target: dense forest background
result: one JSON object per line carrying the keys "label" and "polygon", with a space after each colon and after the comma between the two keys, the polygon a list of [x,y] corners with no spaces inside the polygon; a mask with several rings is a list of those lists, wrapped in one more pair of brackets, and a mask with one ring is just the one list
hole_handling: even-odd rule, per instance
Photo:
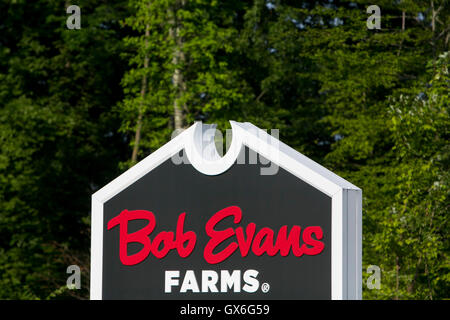
{"label": "dense forest background", "polygon": [[[363,298],[368,299],[450,299],[449,217],[449,165],[450,157],[449,78],[450,6],[447,0],[354,0],[350,1],[250,0],[141,0],[110,1],[0,0],[0,299],[52,299],[89,298],[90,196],[109,181],[169,140],[174,130],[187,127],[197,120],[218,124],[221,131],[229,128],[228,120],[249,121],[262,128],[279,128],[281,140],[363,189]],[[81,266],[82,290],[66,290],[66,267],[72,264]],[[374,3],[381,8],[381,29],[368,30],[366,8]],[[68,30],[66,7],[77,4],[81,9],[81,29]],[[368,265],[381,267],[381,289],[369,290],[366,285]]]}

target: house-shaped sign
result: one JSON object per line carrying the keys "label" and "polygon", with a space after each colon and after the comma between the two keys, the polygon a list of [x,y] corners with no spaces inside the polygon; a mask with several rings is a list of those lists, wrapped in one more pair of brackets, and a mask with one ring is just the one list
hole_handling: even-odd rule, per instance
{"label": "house-shaped sign", "polygon": [[329,299],[361,299],[362,283],[361,265],[362,239],[362,193],[360,189],[250,123],[232,122],[232,135],[230,147],[223,157],[219,155],[214,145],[215,126],[197,122],[94,194],[92,200],[91,280],[90,299]]}

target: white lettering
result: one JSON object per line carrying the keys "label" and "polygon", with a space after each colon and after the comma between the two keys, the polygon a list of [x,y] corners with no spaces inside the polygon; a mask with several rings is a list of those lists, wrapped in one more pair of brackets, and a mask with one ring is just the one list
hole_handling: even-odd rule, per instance
{"label": "white lettering", "polygon": [[242,290],[249,293],[253,293],[257,291],[259,287],[259,282],[256,278],[259,272],[255,270],[251,269],[245,272],[243,276],[244,282],[247,283],[243,286]]}
{"label": "white lettering", "polygon": [[227,270],[222,270],[221,273],[221,292],[227,292],[229,287],[229,290],[233,288],[235,293],[236,292],[240,292],[241,284],[241,274],[240,270],[234,270],[231,275]]}
{"label": "white lettering", "polygon": [[171,293],[172,291],[172,286],[178,286],[179,284],[179,282],[177,278],[179,278],[180,272],[178,271],[165,271],[165,293]]}
{"label": "white lettering", "polygon": [[210,270],[206,270],[202,271],[202,291],[203,293],[208,292],[218,292],[217,286],[216,285],[218,281],[218,276],[217,272]]}
{"label": "white lettering", "polygon": [[192,292],[197,293],[199,292],[199,288],[196,280],[195,275],[193,270],[187,270],[180,290],[181,293],[185,293],[188,291],[186,290],[191,290]]}

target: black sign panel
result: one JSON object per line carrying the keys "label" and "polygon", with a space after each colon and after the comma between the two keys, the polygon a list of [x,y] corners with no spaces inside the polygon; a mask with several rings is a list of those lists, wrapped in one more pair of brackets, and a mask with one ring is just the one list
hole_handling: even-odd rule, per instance
{"label": "black sign panel", "polygon": [[[204,175],[188,164],[176,165],[169,159],[116,195],[104,204],[102,299],[331,299],[331,198],[282,168],[274,175],[260,175],[260,164],[235,164],[222,174],[214,176]],[[128,235],[136,231],[142,241],[144,228],[149,228],[148,243],[123,242],[123,224],[119,223],[119,215],[125,211],[132,212],[137,219],[128,221]],[[195,233],[195,246],[189,251],[189,240],[182,243],[182,255],[169,240],[183,234],[188,238]],[[146,258],[139,262],[121,259],[120,250],[121,241],[127,257],[141,253]],[[157,237],[167,239],[151,247]],[[144,217],[154,216],[154,228],[150,228],[151,221]],[[274,246],[278,238],[283,245]],[[182,225],[182,231],[177,232],[177,226]],[[146,216],[138,215],[145,210]],[[299,229],[302,235],[296,238]],[[224,237],[225,241],[219,241],[220,236]],[[161,257],[154,256],[156,250]],[[210,227],[208,235],[207,228],[208,223]],[[299,248],[295,247],[295,238]],[[216,247],[213,242],[218,239]],[[256,241],[259,245],[253,246]]]}

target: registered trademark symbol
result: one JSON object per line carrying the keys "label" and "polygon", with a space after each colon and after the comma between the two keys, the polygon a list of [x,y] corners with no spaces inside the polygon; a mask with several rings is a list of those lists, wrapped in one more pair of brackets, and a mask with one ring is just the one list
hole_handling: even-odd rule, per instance
{"label": "registered trademark symbol", "polygon": [[264,283],[261,285],[261,289],[263,293],[267,293],[270,289],[270,285],[268,283]]}

